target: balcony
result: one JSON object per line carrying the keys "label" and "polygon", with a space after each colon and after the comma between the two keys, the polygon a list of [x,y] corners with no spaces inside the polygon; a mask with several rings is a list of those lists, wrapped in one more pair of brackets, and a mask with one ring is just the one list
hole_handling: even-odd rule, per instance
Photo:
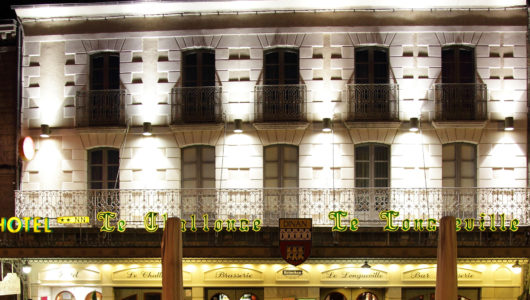
{"label": "balcony", "polygon": [[117,89],[110,90],[100,90],[78,91],[76,95],[76,126],[79,127],[106,126],[125,126],[125,90]]}
{"label": "balcony", "polygon": [[348,121],[395,121],[399,120],[399,108],[398,104],[399,94],[399,87],[395,84],[352,84],[348,86]]}
{"label": "balcony", "polygon": [[489,215],[494,214],[499,221],[499,215],[504,214],[506,220],[517,218],[520,222],[519,226],[530,226],[530,189],[492,188],[441,188],[419,189],[375,188],[352,188],[350,189],[186,189],[164,190],[97,190],[45,191],[16,191],[16,216],[21,217],[41,216],[50,218],[51,227],[66,226],[57,222],[57,217],[66,216],[89,216],[92,222],[83,225],[73,224],[69,226],[100,227],[102,222],[94,220],[98,212],[110,211],[118,214],[117,219],[125,220],[128,228],[142,228],[145,214],[152,211],[189,220],[191,214],[197,215],[198,225],[203,223],[202,215],[208,214],[210,227],[218,219],[237,219],[262,219],[262,226],[277,227],[279,218],[303,217],[313,219],[313,225],[317,227],[328,227],[334,225],[328,216],[330,211],[342,210],[348,213],[348,217],[343,219],[346,224],[351,218],[357,218],[361,227],[379,227],[385,223],[378,218],[380,211],[391,209],[400,213],[395,222],[397,225],[405,219],[439,219],[446,214],[451,214],[459,218],[474,218],[477,225],[483,212],[486,216],[485,226],[489,226]]}
{"label": "balcony", "polygon": [[306,85],[293,84],[291,85],[261,85],[255,87],[255,103],[256,121],[261,122],[279,122],[283,121],[287,122],[294,121],[306,121]]}
{"label": "balcony", "polygon": [[436,121],[481,121],[487,119],[487,87],[485,84],[465,83],[443,83],[435,85],[435,95],[436,117]]}
{"label": "balcony", "polygon": [[172,124],[206,123],[217,123],[222,122],[222,91],[221,87],[211,86],[203,86],[199,87],[178,87],[172,89]]}

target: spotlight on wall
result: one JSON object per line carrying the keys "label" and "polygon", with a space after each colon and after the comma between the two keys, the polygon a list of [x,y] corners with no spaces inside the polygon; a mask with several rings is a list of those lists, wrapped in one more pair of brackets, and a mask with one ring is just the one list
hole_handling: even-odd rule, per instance
{"label": "spotlight on wall", "polygon": [[371,268],[371,265],[368,264],[368,261],[365,261],[363,265],[360,267],[363,268],[367,269]]}
{"label": "spotlight on wall", "polygon": [[323,124],[322,131],[325,132],[330,132],[332,131],[331,126],[331,119],[329,118],[323,118]]}
{"label": "spotlight on wall", "polygon": [[242,119],[235,119],[234,122],[234,133],[241,133],[243,132],[242,125]]}
{"label": "spotlight on wall", "polygon": [[143,136],[151,136],[152,134],[152,126],[150,122],[144,122],[143,125]]}
{"label": "spotlight on wall", "polygon": [[514,129],[514,118],[512,117],[506,117],[504,121],[504,130],[507,131],[513,131]]}
{"label": "spotlight on wall", "polygon": [[30,273],[32,269],[31,265],[26,261],[23,265],[22,267],[22,271],[24,274],[28,274]]}
{"label": "spotlight on wall", "polygon": [[410,124],[409,131],[413,132],[417,132],[419,129],[419,119],[415,117],[411,118],[410,119]]}
{"label": "spotlight on wall", "polygon": [[40,137],[44,138],[48,138],[50,137],[50,133],[51,131],[49,125],[45,124],[42,124],[41,126],[41,130]]}

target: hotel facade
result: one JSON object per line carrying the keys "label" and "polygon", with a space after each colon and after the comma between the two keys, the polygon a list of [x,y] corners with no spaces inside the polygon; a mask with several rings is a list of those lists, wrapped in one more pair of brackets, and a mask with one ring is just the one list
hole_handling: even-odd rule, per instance
{"label": "hotel facade", "polygon": [[[164,218],[179,217],[185,221],[183,274],[186,300],[361,300],[434,299],[438,219],[445,215],[457,216],[459,299],[514,299],[527,293],[530,224],[527,157],[528,9],[524,1],[423,1],[421,8],[412,3],[328,1],[324,2],[274,1],[217,1],[129,2],[29,5],[14,6],[20,26],[20,140],[30,136],[34,144],[19,145],[19,175],[14,193],[14,211],[4,211],[1,257],[33,266],[31,273],[23,276],[25,298],[44,300],[158,300],[161,292],[160,243]],[[278,223],[281,218],[311,218],[311,256],[298,267],[287,264],[280,249],[284,237]],[[289,253],[290,259],[305,257],[305,253]],[[22,224],[30,217],[31,228]]]}

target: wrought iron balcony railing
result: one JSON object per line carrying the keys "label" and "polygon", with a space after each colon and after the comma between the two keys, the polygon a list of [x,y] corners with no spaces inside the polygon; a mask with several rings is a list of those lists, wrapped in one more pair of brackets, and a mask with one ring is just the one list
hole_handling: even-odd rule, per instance
{"label": "wrought iron balcony railing", "polygon": [[221,87],[215,86],[202,86],[198,87],[178,87],[172,89],[172,124],[193,123],[199,123],[222,122],[222,91]]}
{"label": "wrought iron balcony railing", "polygon": [[385,210],[394,210],[400,213],[396,220],[396,224],[405,219],[438,219],[447,214],[462,218],[474,218],[478,223],[482,213],[486,216],[485,224],[488,225],[489,215],[494,214],[499,221],[499,216],[503,213],[506,220],[518,219],[521,226],[530,226],[530,189],[502,188],[441,188],[419,189],[379,188],[325,189],[270,189],[187,189],[165,190],[103,190],[41,191],[16,191],[16,215],[20,217],[38,216],[51,218],[51,226],[58,226],[56,218],[63,216],[90,216],[91,223],[83,226],[102,226],[94,220],[98,212],[110,211],[118,214],[117,218],[125,220],[128,227],[142,227],[145,214],[151,211],[190,220],[190,215],[195,214],[200,225],[203,214],[208,214],[210,225],[217,219],[261,219],[263,226],[278,226],[278,218],[297,217],[312,218],[314,226],[330,226],[334,224],[328,217],[329,212],[340,210],[349,213],[344,222],[357,217],[360,226],[368,226],[382,223],[378,213]]}
{"label": "wrought iron balcony railing", "polygon": [[76,95],[76,127],[99,126],[125,126],[125,90],[117,89],[113,89],[111,90],[100,90],[78,91]]}
{"label": "wrought iron balcony railing", "polygon": [[435,85],[435,94],[436,120],[441,121],[478,121],[487,119],[487,88],[486,84],[465,83],[443,83]]}
{"label": "wrought iron balcony railing", "polygon": [[399,87],[395,84],[352,84],[348,86],[348,104],[349,108],[348,112],[350,121],[391,121],[399,119],[399,108],[398,104],[399,94]]}
{"label": "wrought iron balcony railing", "polygon": [[306,86],[299,84],[290,84],[288,85],[260,85],[255,87],[255,102],[256,120],[265,122],[272,121],[306,121]]}

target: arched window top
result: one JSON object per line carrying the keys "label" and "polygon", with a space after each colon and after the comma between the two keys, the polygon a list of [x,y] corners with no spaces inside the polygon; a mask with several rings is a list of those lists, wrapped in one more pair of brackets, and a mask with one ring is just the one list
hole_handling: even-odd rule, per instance
{"label": "arched window top", "polygon": [[55,300],[75,300],[75,297],[71,292],[67,291],[60,291],[55,298]]}

